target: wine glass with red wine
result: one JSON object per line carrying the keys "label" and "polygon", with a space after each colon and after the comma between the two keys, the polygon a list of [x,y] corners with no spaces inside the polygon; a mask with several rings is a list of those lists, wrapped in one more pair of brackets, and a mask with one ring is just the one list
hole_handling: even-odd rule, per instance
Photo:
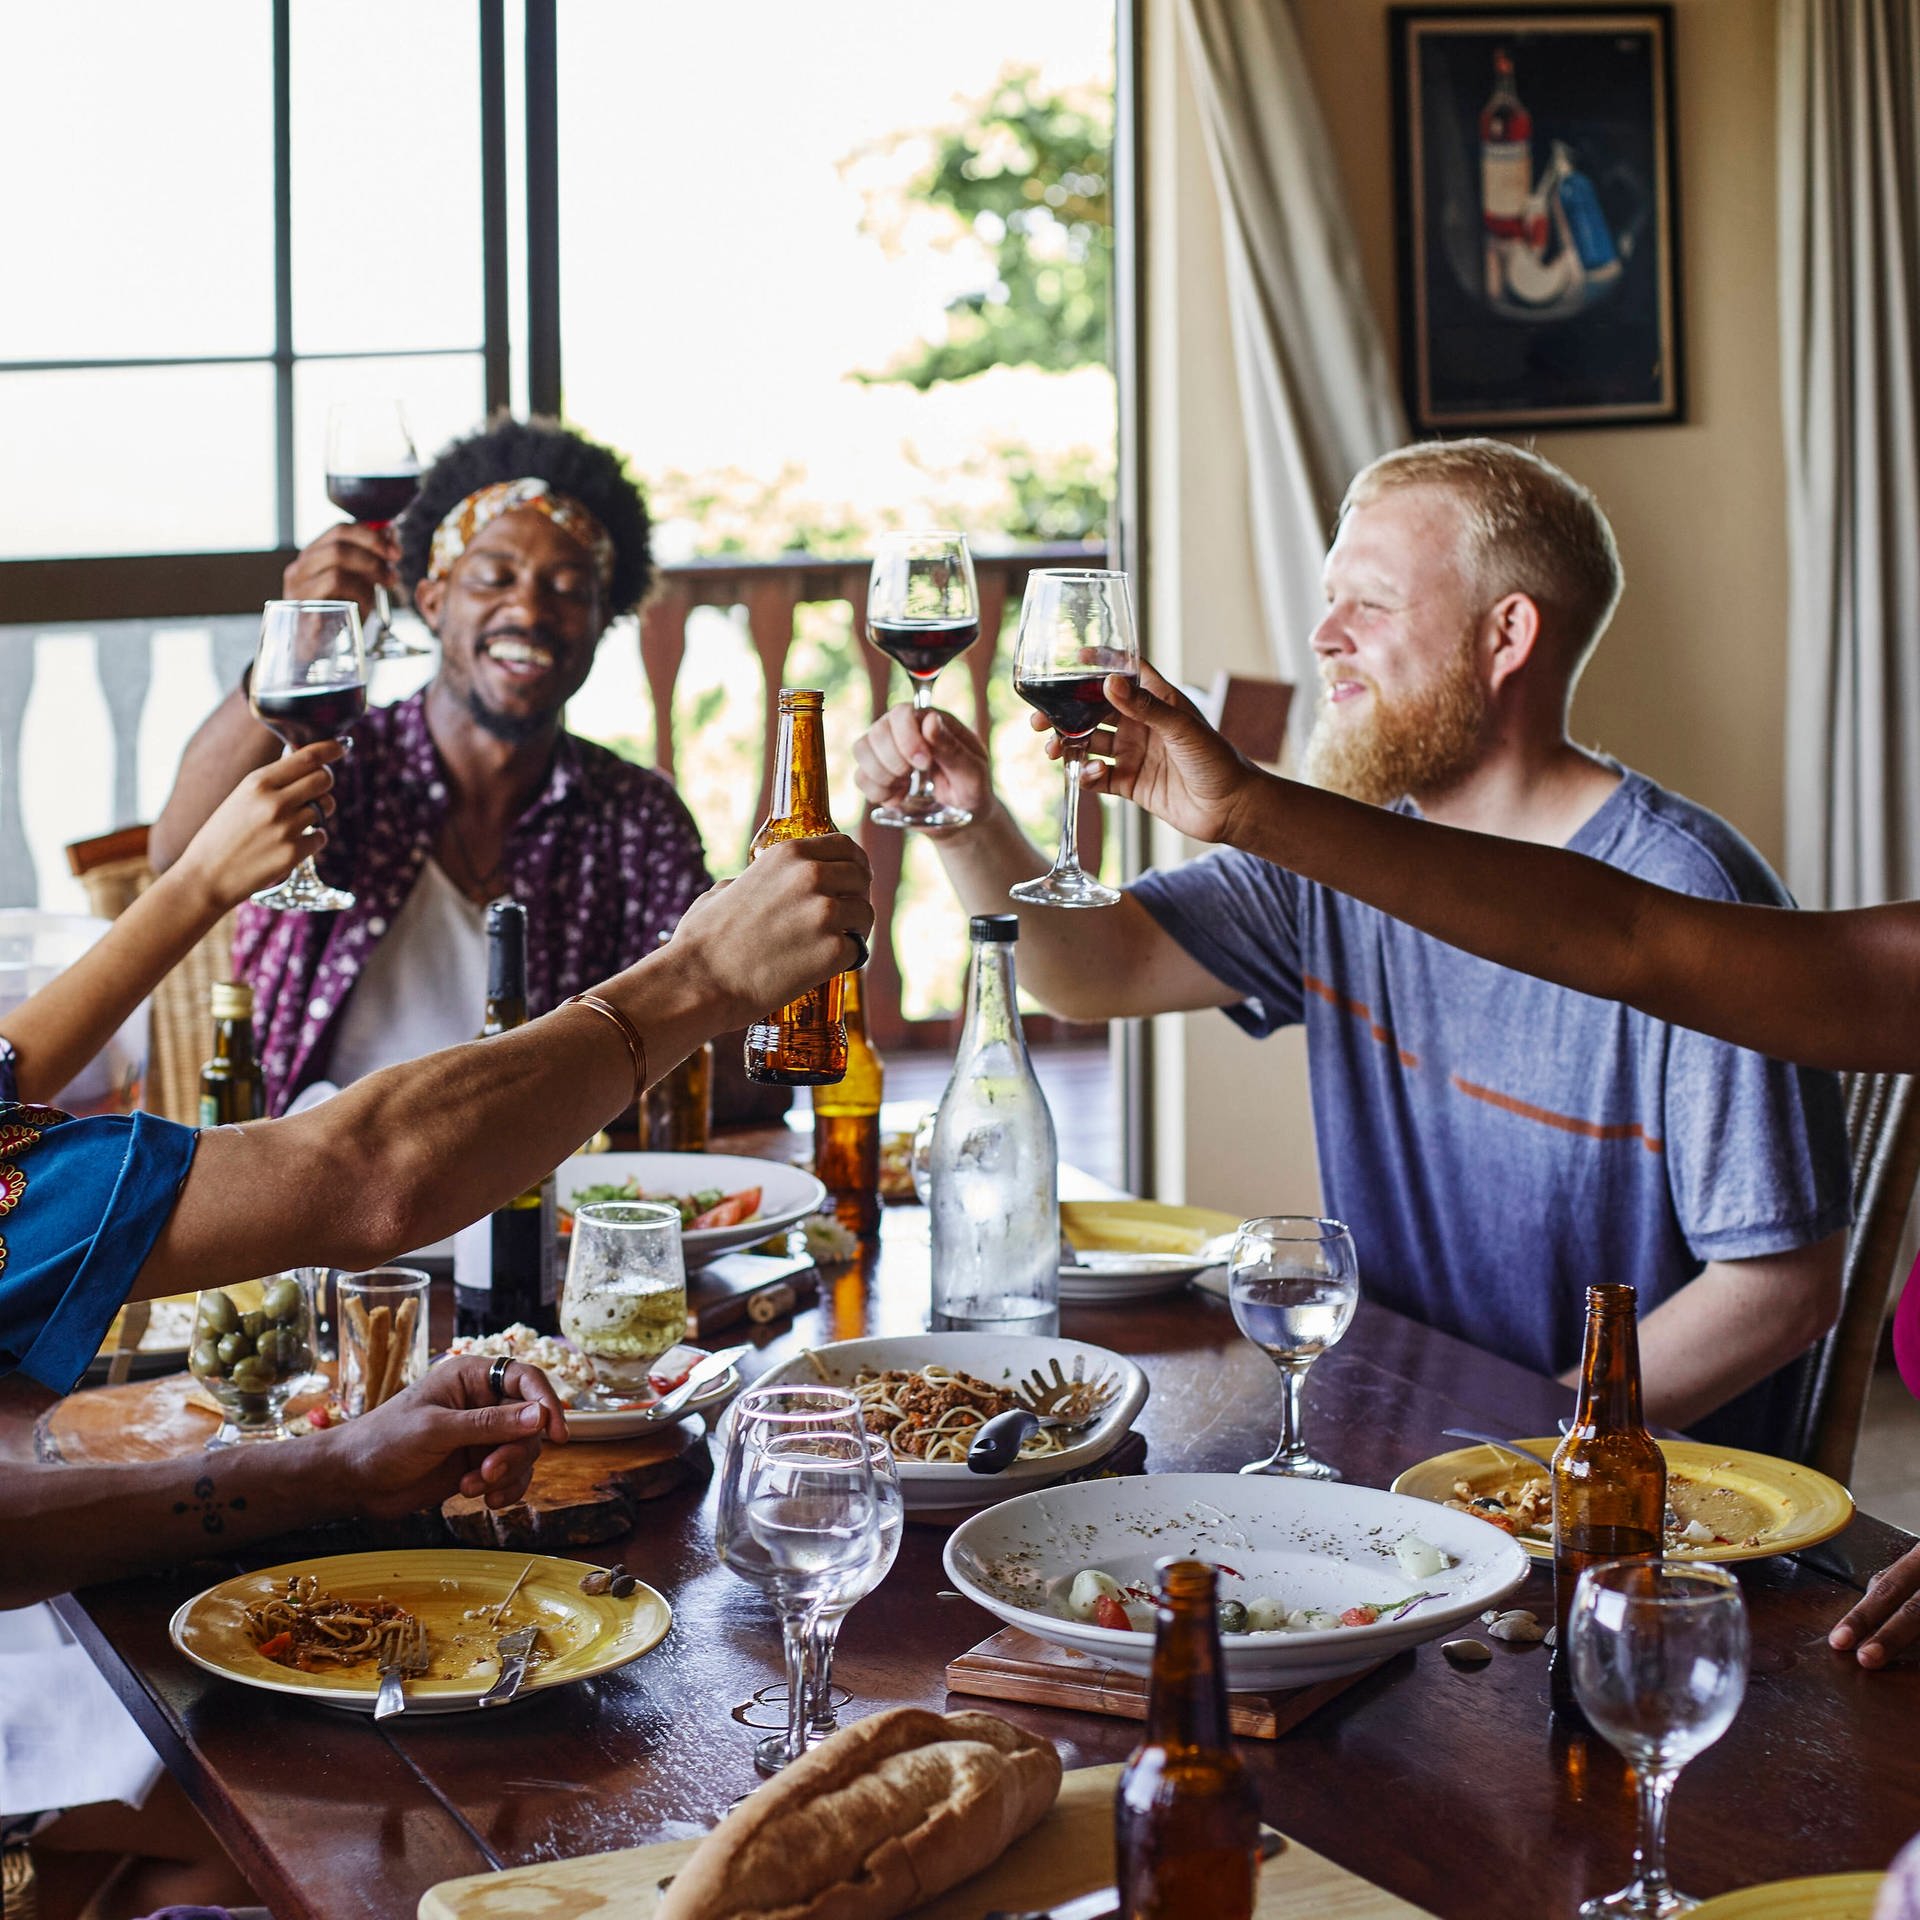
{"label": "wine glass with red wine", "polygon": [[1080,867],[1077,834],[1082,768],[1092,733],[1115,717],[1103,689],[1109,674],[1138,679],[1139,655],[1125,574],[1094,570],[1037,570],[1028,576],[1019,625],[1014,684],[1017,693],[1046,717],[1063,745],[1065,780],[1060,847],[1052,870],[1009,891],[1014,899],[1070,908],[1106,907],[1119,903],[1120,895]]}
{"label": "wine glass with red wine", "polygon": [[[358,607],[349,601],[299,601],[266,602],[260,640],[248,685],[253,715],[292,750],[323,739],[344,737],[366,710],[366,672]],[[339,911],[354,906],[355,895],[322,882],[310,855],[278,886],[253,895],[257,904],[292,911]]]}
{"label": "wine glass with red wine", "polygon": [[[931,707],[934,681],[941,669],[971,646],[979,636],[979,602],[972,560],[965,534],[948,531],[888,533],[880,537],[871,571],[866,608],[869,642],[900,664],[912,681],[914,711],[922,715]],[[877,824],[900,828],[940,829],[968,825],[971,812],[937,802],[930,776],[916,767],[901,801],[875,808],[870,816]]]}
{"label": "wine glass with red wine", "polygon": [[[419,491],[419,461],[399,403],[391,400],[338,402],[328,410],[326,492],[331,503],[359,524],[383,529],[402,515]],[[375,633],[366,656],[376,660],[417,656],[429,651],[427,646],[393,630],[388,592],[383,582],[375,587]]]}

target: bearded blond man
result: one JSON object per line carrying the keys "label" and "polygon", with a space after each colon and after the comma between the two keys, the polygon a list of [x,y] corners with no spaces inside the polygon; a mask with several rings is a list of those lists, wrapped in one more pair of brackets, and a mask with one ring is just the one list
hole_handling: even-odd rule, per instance
{"label": "bearded blond man", "polygon": [[[1807,1349],[1835,1316],[1849,1205],[1847,1145],[1838,1083],[1478,960],[1240,849],[1228,820],[1214,850],[1180,867],[1145,874],[1108,913],[1021,907],[1022,984],[1055,1013],[1086,1020],[1218,1007],[1254,1035],[1304,1023],[1326,1211],[1352,1227],[1367,1295],[1429,1324],[1563,1378],[1578,1366],[1585,1287],[1624,1280],[1638,1286],[1647,1416],[1725,1443],[1776,1449],[1789,1441]],[[1456,825],[1581,851],[1658,883],[1708,897],[1790,907],[1783,887],[1734,828],[1568,736],[1573,688],[1620,600],[1622,572],[1610,527],[1591,493],[1549,462],[1500,442],[1472,440],[1407,447],[1374,463],[1352,482],[1324,568],[1326,611],[1311,640],[1325,685],[1305,761],[1309,778],[1354,796]],[[994,794],[987,754],[959,721],[900,708],[884,716],[855,747],[860,787],[875,802],[898,797],[915,765],[931,772],[941,800],[973,812],[972,826],[936,838],[944,868],[969,912],[1008,910],[1007,888],[1047,867]],[[1197,815],[1176,793],[1137,796],[1185,831]]]}

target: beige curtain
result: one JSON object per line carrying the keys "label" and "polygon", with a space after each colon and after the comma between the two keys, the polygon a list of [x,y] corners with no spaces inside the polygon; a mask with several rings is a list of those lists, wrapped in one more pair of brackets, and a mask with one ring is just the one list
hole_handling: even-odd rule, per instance
{"label": "beige curtain", "polygon": [[1860,906],[1920,893],[1920,9],[1915,0],[1779,0],[1779,160],[1783,387],[1789,523],[1788,879],[1804,905]]}
{"label": "beige curtain", "polygon": [[[1354,471],[1407,437],[1386,353],[1364,290],[1329,139],[1308,75],[1289,0],[1177,0],[1182,35],[1222,212],[1232,333],[1245,429],[1251,523],[1263,612],[1280,676],[1307,685],[1315,679],[1307,638],[1321,608],[1320,567],[1334,511]],[[1296,722],[1310,724],[1314,701],[1295,701]]]}

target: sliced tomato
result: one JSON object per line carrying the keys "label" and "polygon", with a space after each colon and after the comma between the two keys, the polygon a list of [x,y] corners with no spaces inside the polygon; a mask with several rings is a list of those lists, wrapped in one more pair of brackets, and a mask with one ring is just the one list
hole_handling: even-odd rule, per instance
{"label": "sliced tomato", "polygon": [[271,1661],[279,1662],[292,1647],[293,1643],[292,1635],[288,1632],[282,1632],[261,1643],[257,1650],[261,1656]]}
{"label": "sliced tomato", "polygon": [[1379,1616],[1379,1609],[1370,1605],[1361,1605],[1347,1608],[1340,1617],[1342,1626],[1361,1626],[1374,1624]]}
{"label": "sliced tomato", "polygon": [[1097,1626],[1122,1631],[1132,1631],[1132,1623],[1125,1609],[1119,1601],[1107,1594],[1101,1594],[1095,1601],[1093,1620]]}
{"label": "sliced tomato", "polygon": [[[648,1383],[656,1395],[664,1396],[683,1383],[692,1369],[692,1361],[675,1373],[652,1372],[648,1376]],[[635,1401],[635,1405],[644,1404]]]}
{"label": "sliced tomato", "polygon": [[732,1226],[752,1219],[759,1209],[762,1189],[755,1187],[728,1195],[689,1222],[686,1230],[693,1231]]}

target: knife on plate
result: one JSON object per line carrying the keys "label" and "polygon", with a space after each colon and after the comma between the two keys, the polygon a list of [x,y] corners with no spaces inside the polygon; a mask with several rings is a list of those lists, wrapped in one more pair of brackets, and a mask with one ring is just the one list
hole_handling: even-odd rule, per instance
{"label": "knife on plate", "polygon": [[496,1653],[500,1663],[500,1672],[496,1680],[475,1704],[485,1707],[507,1703],[515,1697],[523,1681],[539,1630],[537,1625],[527,1625],[504,1634],[497,1644]]}
{"label": "knife on plate", "polygon": [[[982,1920],[1118,1920],[1121,1911],[1119,1888],[1108,1886],[1040,1909],[1019,1911],[996,1909],[984,1915]],[[1264,1826],[1261,1831],[1259,1857],[1263,1863],[1286,1850],[1287,1842],[1282,1834]]]}
{"label": "knife on plate", "polygon": [[736,1362],[752,1350],[750,1345],[743,1344],[711,1353],[696,1363],[681,1384],[646,1411],[651,1421],[662,1421],[674,1418],[683,1410],[698,1390],[733,1367]]}

